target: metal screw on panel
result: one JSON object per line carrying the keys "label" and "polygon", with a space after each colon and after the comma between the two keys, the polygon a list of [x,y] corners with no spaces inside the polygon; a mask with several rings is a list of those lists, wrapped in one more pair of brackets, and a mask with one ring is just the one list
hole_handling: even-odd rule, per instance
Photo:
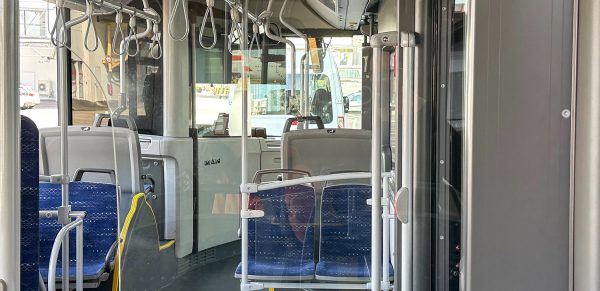
{"label": "metal screw on panel", "polygon": [[154,164],[154,166],[158,166],[160,164],[156,161],[152,164]]}
{"label": "metal screw on panel", "polygon": [[440,160],[439,162],[441,165],[445,164],[445,161],[444,160]]}
{"label": "metal screw on panel", "polygon": [[447,9],[447,7],[442,7],[442,11],[444,11],[444,13]]}
{"label": "metal screw on panel", "polygon": [[561,113],[562,117],[565,118],[570,118],[571,114],[571,111],[568,109],[563,109]]}
{"label": "metal screw on panel", "polygon": [[389,37],[385,36],[382,38],[383,43],[384,42],[388,42],[389,41]]}
{"label": "metal screw on panel", "polygon": [[157,198],[157,196],[158,195],[154,194],[150,197],[154,200],[158,199]]}
{"label": "metal screw on panel", "polygon": [[446,86],[446,84],[441,84],[441,88],[445,88]]}
{"label": "metal screw on panel", "polygon": [[446,238],[443,236],[444,235],[440,236],[440,240],[444,240]]}

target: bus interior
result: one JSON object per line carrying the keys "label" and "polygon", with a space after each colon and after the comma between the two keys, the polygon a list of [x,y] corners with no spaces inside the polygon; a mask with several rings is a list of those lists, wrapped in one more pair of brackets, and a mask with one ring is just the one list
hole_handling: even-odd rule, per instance
{"label": "bus interior", "polygon": [[[376,0],[39,0],[46,8],[45,29],[56,61],[56,103],[50,116],[33,107],[11,117],[19,118],[17,158],[19,207],[6,215],[20,217],[16,258],[21,267],[14,272],[0,270],[0,290],[323,290],[473,291],[478,290],[560,290],[572,281],[573,251],[568,234],[573,232],[571,189],[571,91],[573,1],[557,0],[536,15],[535,4],[509,0]],[[20,5],[3,0],[2,14]],[[524,81],[525,77],[537,81],[543,94]],[[514,152],[504,163],[502,150]],[[530,216],[538,222],[519,224]],[[529,27],[521,33],[514,23]],[[511,74],[511,68],[530,73]]]}

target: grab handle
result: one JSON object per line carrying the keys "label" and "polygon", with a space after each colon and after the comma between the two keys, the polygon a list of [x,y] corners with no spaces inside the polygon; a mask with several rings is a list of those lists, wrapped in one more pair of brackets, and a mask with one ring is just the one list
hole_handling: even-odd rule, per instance
{"label": "grab handle", "polygon": [[286,133],[290,131],[292,124],[294,121],[299,122],[314,121],[317,125],[318,129],[325,129],[325,128],[324,124],[320,116],[297,116],[299,117],[288,118],[284,126],[283,133]]}
{"label": "grab handle", "polygon": [[267,169],[263,170],[260,170],[256,172],[254,177],[253,179],[253,183],[260,183],[262,176],[268,174],[283,174],[281,173],[290,174],[295,174],[302,175],[305,177],[309,177],[311,176],[309,172],[300,170],[290,169]]}

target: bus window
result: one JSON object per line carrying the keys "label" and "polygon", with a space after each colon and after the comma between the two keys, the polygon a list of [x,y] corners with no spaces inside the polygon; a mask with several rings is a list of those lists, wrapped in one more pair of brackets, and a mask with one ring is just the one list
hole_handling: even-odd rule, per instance
{"label": "bus window", "polygon": [[[95,27],[98,32],[98,48],[94,51],[88,51],[85,47],[85,24],[78,26],[71,30],[71,38],[72,114],[72,121],[74,125],[91,125],[94,121],[96,114],[103,113],[114,113],[122,104],[124,110],[121,115],[129,117],[133,122],[140,133],[162,135],[162,82],[162,60],[153,58],[150,51],[150,42],[139,42],[139,52],[125,57],[125,62],[121,63],[118,47],[113,50],[112,44],[115,28],[114,19],[98,18],[95,22]],[[121,66],[126,66],[126,74],[123,83],[120,75]],[[125,84],[125,98],[121,100],[121,83]],[[72,18],[81,16],[83,12],[72,11]],[[145,22],[138,21],[139,31],[145,28]],[[130,43],[130,52],[135,52],[135,45]]]}
{"label": "bus window", "polygon": [[[201,136],[213,136],[213,126],[220,113],[230,114],[230,125],[236,124],[234,97],[240,92],[240,80],[243,70],[248,78],[249,85],[248,90],[250,123],[252,127],[265,128],[269,137],[277,138],[281,136],[285,122],[288,118],[302,114],[302,104],[308,105],[307,114],[321,117],[328,128],[347,127],[360,129],[360,114],[349,112],[350,108],[344,97],[353,94],[360,96],[362,76],[359,67],[361,63],[361,44],[353,38],[333,38],[323,41],[330,45],[325,48],[312,49],[321,55],[319,71],[312,66],[309,74],[307,100],[303,101],[301,91],[302,77],[301,60],[304,55],[304,41],[298,38],[290,38],[296,45],[295,93],[291,92],[291,49],[282,44],[270,43],[266,44],[269,56],[266,62],[257,56],[265,53],[256,49],[242,52],[236,49],[234,44],[231,54],[221,53],[219,49],[215,48],[207,52],[199,47],[196,56],[196,125]],[[209,72],[204,69],[213,63],[224,64],[223,71],[218,70]],[[231,75],[227,76],[227,58],[231,58]],[[342,66],[347,73],[341,79],[338,66]],[[356,106],[356,100],[351,108],[361,112],[361,106]]]}
{"label": "bus window", "polygon": [[58,112],[56,99],[57,95],[57,61],[55,57],[55,49],[51,46],[50,35],[45,29],[48,22],[53,20],[53,4],[40,1],[19,1],[19,32],[20,40],[19,44],[20,72],[19,97],[21,114],[32,119],[38,128],[58,126]]}
{"label": "bus window", "polygon": [[311,114],[315,116],[320,116],[325,124],[331,123],[333,120],[333,103],[331,89],[331,84],[329,78],[325,75],[316,75],[312,78],[311,93],[312,91],[311,108]]}

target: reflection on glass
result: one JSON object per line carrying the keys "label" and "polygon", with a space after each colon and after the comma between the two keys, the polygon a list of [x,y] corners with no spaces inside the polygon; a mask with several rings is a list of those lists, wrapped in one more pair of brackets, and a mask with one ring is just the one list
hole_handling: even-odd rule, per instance
{"label": "reflection on glass", "polygon": [[319,0],[320,2],[330,9],[335,12],[336,11],[337,1],[338,0]]}
{"label": "reflection on glass", "polygon": [[457,0],[454,5],[454,13],[452,14],[451,23],[449,73],[449,84],[447,116],[448,134],[446,138],[449,153],[448,162],[448,173],[447,184],[449,196],[449,222],[448,220],[450,232],[448,248],[449,276],[449,290],[459,290],[459,282],[461,234],[461,212],[462,172],[463,174],[462,158],[463,122],[464,124],[463,109],[464,90],[463,86],[465,71],[464,59],[465,47],[464,39],[465,33],[465,25],[464,0]]}

